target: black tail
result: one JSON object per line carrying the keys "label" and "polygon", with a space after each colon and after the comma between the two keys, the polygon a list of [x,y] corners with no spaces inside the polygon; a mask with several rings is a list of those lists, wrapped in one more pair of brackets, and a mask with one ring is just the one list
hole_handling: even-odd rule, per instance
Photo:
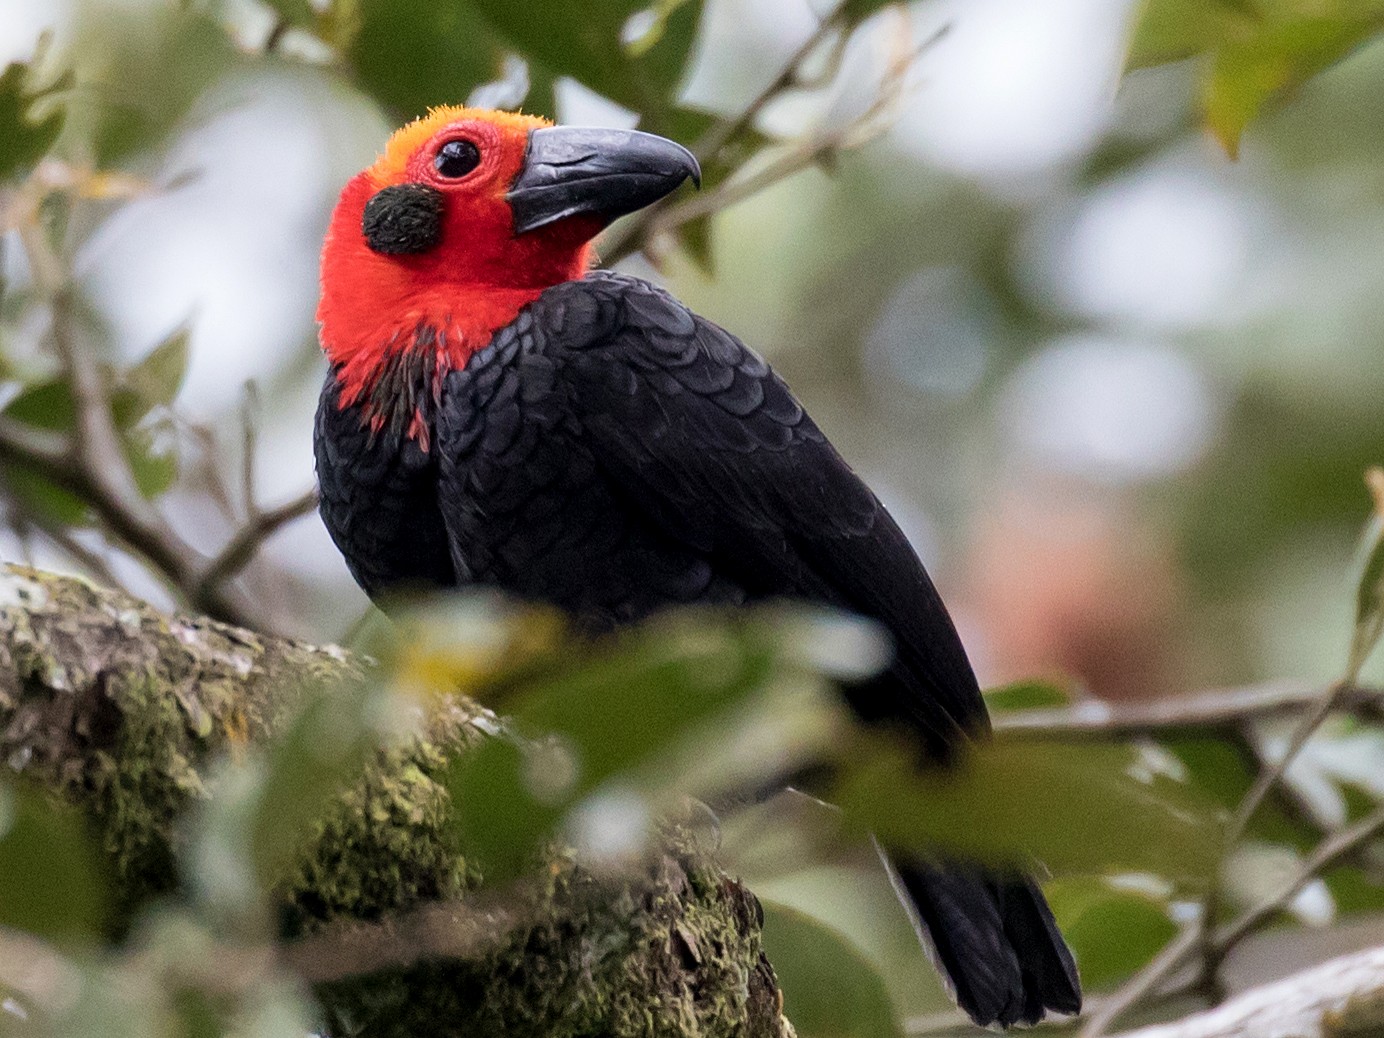
{"label": "black tail", "polygon": [[972,865],[953,863],[941,865],[905,860],[892,863],[903,890],[912,904],[937,964],[951,982],[958,1005],[980,1025],[1039,1022],[1048,1010],[1071,1015],[1081,1010],[1081,994],[1075,963],[1035,882],[1025,877],[998,877]]}

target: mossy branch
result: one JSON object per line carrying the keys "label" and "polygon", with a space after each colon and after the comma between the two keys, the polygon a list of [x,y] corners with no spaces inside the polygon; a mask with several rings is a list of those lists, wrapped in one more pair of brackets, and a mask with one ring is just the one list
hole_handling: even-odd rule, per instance
{"label": "mossy branch", "polygon": [[[280,961],[313,986],[330,1027],[367,1035],[662,1036],[784,1038],[790,1034],[772,970],[761,951],[758,903],[694,838],[673,829],[645,867],[612,875],[594,873],[561,847],[552,851],[543,870],[496,899],[460,854],[447,823],[452,804],[442,776],[451,761],[482,737],[483,710],[457,699],[440,712],[425,736],[380,753],[305,838],[306,851],[275,895],[284,924]],[[121,592],[17,566],[0,566],[0,755],[15,770],[85,808],[117,893],[113,938],[151,898],[179,893],[186,812],[214,794],[211,764],[237,745],[267,739],[300,706],[305,689],[368,680],[368,664],[341,650],[259,635],[211,620],[165,615]]]}

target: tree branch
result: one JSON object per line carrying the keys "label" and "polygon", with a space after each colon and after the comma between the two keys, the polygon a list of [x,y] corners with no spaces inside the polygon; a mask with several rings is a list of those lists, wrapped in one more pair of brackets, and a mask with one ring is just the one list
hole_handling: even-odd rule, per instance
{"label": "tree branch", "polygon": [[[384,747],[366,763],[362,776],[301,833],[301,845],[271,895],[271,918],[284,919],[282,939],[219,946],[207,957],[233,986],[236,962],[247,978],[264,969],[292,970],[313,988],[336,1034],[352,1026],[368,1034],[505,1034],[525,1038],[556,1033],[659,1034],[668,1038],[790,1038],[773,972],[762,953],[757,905],[694,837],[673,829],[646,861],[616,872],[588,870],[574,853],[558,847],[531,881],[481,891],[476,867],[457,844],[452,794],[444,781],[453,763],[496,729],[492,714],[457,696],[435,700],[423,734]],[[230,750],[271,739],[296,712],[309,687],[332,681],[342,693],[368,676],[367,664],[340,650],[258,635],[207,619],[165,615],[119,592],[21,567],[0,565],[0,757],[23,778],[50,788],[85,809],[116,901],[115,930],[130,924],[147,904],[177,904],[186,872],[188,815],[217,794],[211,765]],[[62,962],[42,944],[0,929],[0,981],[40,1003],[57,967],[35,977],[30,965]]]}
{"label": "tree branch", "polygon": [[[1110,740],[1144,737],[1160,737],[1240,728],[1247,723],[1289,716],[1323,700],[1322,687],[1297,683],[1280,682],[1267,684],[1214,690],[1159,699],[1143,703],[1112,704],[1092,699],[1067,707],[998,713],[994,719],[995,730],[1055,738]],[[1332,705],[1334,709],[1376,719],[1384,708],[1384,689],[1353,685],[1341,686]]]}
{"label": "tree branch", "polygon": [[1384,947],[1344,956],[1276,982],[1251,989],[1216,1008],[1174,1022],[1123,1033],[1117,1038],[1348,1038],[1366,1038],[1384,1033]]}

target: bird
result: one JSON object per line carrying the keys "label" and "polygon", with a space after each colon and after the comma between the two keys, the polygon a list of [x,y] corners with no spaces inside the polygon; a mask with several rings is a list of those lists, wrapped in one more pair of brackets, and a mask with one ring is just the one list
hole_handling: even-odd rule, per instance
{"label": "bird", "polygon": [[[820,430],[785,383],[756,352],[649,281],[594,267],[593,239],[615,219],[651,205],[701,174],[693,153],[671,140],[636,130],[555,125],[534,115],[451,106],[436,108],[393,133],[378,160],[347,182],[333,211],[322,251],[318,335],[329,366],[313,427],[322,519],[356,581],[377,602],[411,591],[483,586],[559,608],[593,631],[616,629],[678,604],[738,605],[787,596],[850,611],[883,625],[896,645],[892,663],[878,676],[842,690],[861,720],[906,732],[925,759],[944,763],[990,728],[977,680],[944,602],[898,524]],[[1035,880],[959,861],[890,853],[893,876],[927,947],[961,1008],[980,1025],[1035,1023],[1051,1012],[1075,1014],[1082,1004],[1076,965]]]}

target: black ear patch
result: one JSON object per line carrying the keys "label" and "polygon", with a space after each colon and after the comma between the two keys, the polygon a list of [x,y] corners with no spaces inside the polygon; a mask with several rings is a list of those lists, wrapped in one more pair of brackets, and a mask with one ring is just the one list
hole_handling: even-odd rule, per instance
{"label": "black ear patch", "polygon": [[422,253],[434,248],[441,239],[443,202],[442,192],[425,184],[410,183],[383,188],[368,200],[364,210],[362,226],[366,242],[374,252],[393,255]]}

